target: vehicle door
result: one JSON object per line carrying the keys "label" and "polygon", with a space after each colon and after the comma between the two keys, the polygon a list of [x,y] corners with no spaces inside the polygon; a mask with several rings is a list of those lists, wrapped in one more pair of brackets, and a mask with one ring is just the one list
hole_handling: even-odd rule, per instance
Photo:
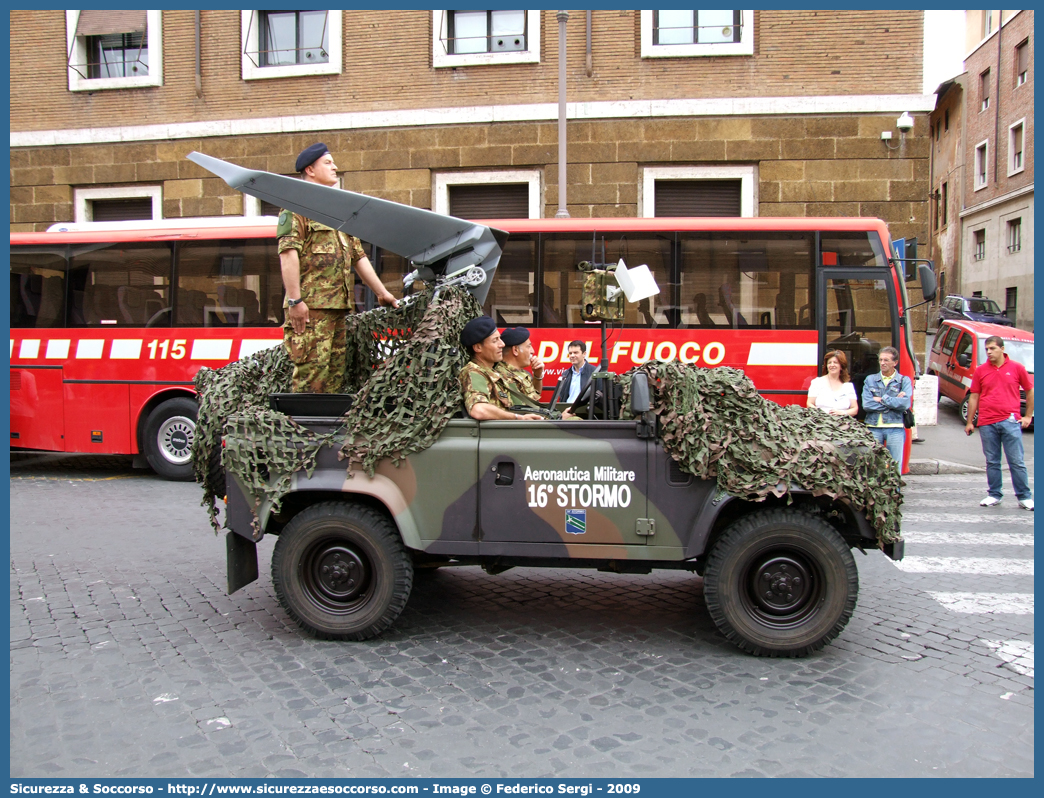
{"label": "vehicle door", "polygon": [[977,367],[976,359],[976,334],[964,330],[954,345],[948,361],[947,368],[948,383],[951,385],[957,401],[962,401],[970,386],[973,373]]}
{"label": "vehicle door", "polygon": [[648,538],[647,504],[649,441],[638,438],[636,421],[585,421],[535,422],[487,421],[480,424],[479,462],[480,474],[479,516],[481,530],[480,555],[559,557],[625,557],[627,546],[644,546]]}
{"label": "vehicle door", "polygon": [[964,332],[959,328],[948,325],[944,325],[940,330],[939,335],[940,345],[936,356],[937,370],[939,378],[940,394],[958,402],[962,401],[966,390],[955,372],[953,355],[958,341]]}
{"label": "vehicle door", "polygon": [[879,370],[877,357],[882,346],[898,346],[898,330],[893,321],[898,315],[895,294],[890,288],[891,276],[887,269],[861,269],[821,268],[818,273],[818,286],[817,295],[821,362],[826,352],[837,349],[845,352],[849,365],[849,370],[856,396],[860,397],[865,377]]}

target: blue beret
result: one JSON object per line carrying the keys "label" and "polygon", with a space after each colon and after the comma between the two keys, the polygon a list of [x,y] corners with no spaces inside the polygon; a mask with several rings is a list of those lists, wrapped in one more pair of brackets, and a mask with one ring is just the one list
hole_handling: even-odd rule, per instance
{"label": "blue beret", "polygon": [[506,347],[511,347],[520,345],[530,338],[530,334],[529,330],[523,327],[512,327],[504,330],[501,335],[502,339]]}
{"label": "blue beret", "polygon": [[322,143],[316,143],[304,149],[297,158],[294,171],[301,172],[329,151],[326,145]]}
{"label": "blue beret", "polygon": [[472,351],[471,347],[482,342],[496,331],[497,327],[493,319],[487,316],[480,316],[468,322],[463,329],[461,336],[461,344],[467,351],[469,355]]}

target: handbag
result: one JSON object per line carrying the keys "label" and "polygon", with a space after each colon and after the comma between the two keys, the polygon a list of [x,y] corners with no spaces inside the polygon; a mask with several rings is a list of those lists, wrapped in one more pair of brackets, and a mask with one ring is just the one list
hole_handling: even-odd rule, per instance
{"label": "handbag", "polygon": [[903,424],[906,429],[910,429],[916,426],[916,422],[913,410],[910,408],[903,411]]}

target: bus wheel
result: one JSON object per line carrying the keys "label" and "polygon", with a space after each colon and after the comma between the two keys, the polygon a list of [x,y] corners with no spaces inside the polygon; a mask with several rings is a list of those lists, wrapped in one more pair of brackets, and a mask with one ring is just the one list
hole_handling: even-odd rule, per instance
{"label": "bus wheel", "polygon": [[843,630],[854,610],[858,591],[858,573],[850,549],[835,529],[819,517],[794,509],[776,509],[757,512],[734,523],[715,544],[709,556],[704,576],[704,593],[708,611],[721,632],[742,649],[757,656],[788,657],[802,656],[822,648]]}
{"label": "bus wheel", "polygon": [[395,621],[407,603],[413,585],[413,566],[396,529],[388,517],[368,507],[340,502],[324,502],[312,506],[295,516],[279,535],[273,552],[272,569],[273,583],[279,602],[298,625],[315,636],[326,639],[363,640],[377,636]]}
{"label": "bus wheel", "polygon": [[198,406],[195,400],[185,397],[177,397],[160,403],[149,415],[145,425],[142,447],[149,464],[157,474],[168,480],[188,481],[194,478],[191,457],[192,442],[195,434]]}

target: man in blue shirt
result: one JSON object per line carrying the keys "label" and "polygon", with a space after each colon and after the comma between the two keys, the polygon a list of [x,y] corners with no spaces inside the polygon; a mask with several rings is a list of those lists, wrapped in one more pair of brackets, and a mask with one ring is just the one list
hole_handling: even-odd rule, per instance
{"label": "man in blue shirt", "polygon": [[903,420],[903,412],[912,406],[913,387],[909,378],[897,372],[899,353],[894,347],[886,346],[879,351],[880,372],[867,376],[862,389],[862,404],[866,414],[865,421],[878,443],[883,443],[895,461],[900,472],[906,435]]}
{"label": "man in blue shirt", "polygon": [[586,361],[586,344],[578,339],[568,343],[567,351],[571,366],[561,376],[556,387],[553,402],[562,401],[572,404],[586,387],[596,367]]}

